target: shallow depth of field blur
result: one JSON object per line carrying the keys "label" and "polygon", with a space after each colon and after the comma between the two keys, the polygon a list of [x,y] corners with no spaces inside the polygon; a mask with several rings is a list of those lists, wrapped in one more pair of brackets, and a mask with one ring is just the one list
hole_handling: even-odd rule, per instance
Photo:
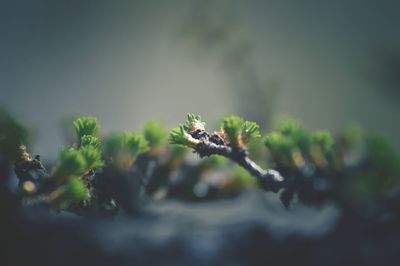
{"label": "shallow depth of field blur", "polygon": [[400,83],[399,78],[400,65],[399,4],[394,1],[255,1],[50,1],[1,1],[0,84],[0,104],[35,129],[34,151],[47,157],[56,156],[64,140],[61,131],[62,120],[74,115],[93,115],[99,119],[105,132],[123,129],[136,129],[147,119],[158,119],[172,128],[189,112],[200,113],[213,126],[223,115],[237,114],[260,123],[263,129],[269,129],[276,117],[286,115],[302,120],[310,129],[327,129],[335,131],[347,124],[357,122],[369,131],[378,132],[388,137],[395,147],[400,148],[398,117],[400,108],[398,104]]}
{"label": "shallow depth of field blur", "polygon": [[[400,2],[387,0],[344,1],[212,0],[133,1],[73,0],[0,0],[0,131],[0,174],[0,228],[1,242],[11,250],[0,248],[0,265],[30,264],[35,265],[265,265],[269,262],[291,265],[297,263],[308,265],[384,265],[398,259],[400,232],[400,104]],[[211,133],[226,115],[237,115],[259,124],[263,138],[248,145],[251,158],[263,167],[275,167],[291,182],[277,194],[261,190],[253,176],[234,163],[216,156],[200,159],[197,155],[167,144],[167,131],[185,121],[187,113],[200,114]],[[63,157],[62,149],[77,141],[71,122],[79,116],[94,116],[102,127],[98,137],[105,144],[109,133],[125,131],[144,132],[146,121],[157,143],[138,157],[120,157],[136,164],[116,174],[103,153],[104,167],[90,167],[60,184],[57,176]],[[37,153],[53,179],[24,192],[13,170],[21,170]],[[90,213],[57,202],[57,192],[61,199],[74,177],[82,182],[83,192],[95,199]],[[13,142],[4,139],[25,139],[25,133],[14,118],[29,131],[28,151],[32,158],[22,150],[22,164],[15,164],[7,155],[16,155]],[[117,191],[106,207],[95,202],[98,187]],[[72,150],[77,154],[82,145],[76,143]],[[105,178],[89,189],[96,177]],[[11,254],[22,251],[24,256]]]}

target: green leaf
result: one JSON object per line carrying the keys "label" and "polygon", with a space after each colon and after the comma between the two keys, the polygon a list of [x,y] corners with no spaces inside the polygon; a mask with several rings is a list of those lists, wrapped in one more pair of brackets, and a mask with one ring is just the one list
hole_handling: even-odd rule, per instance
{"label": "green leaf", "polygon": [[323,152],[326,154],[331,152],[334,144],[334,140],[331,134],[327,131],[317,131],[313,133],[312,138],[313,142],[320,146]]}
{"label": "green leaf", "polygon": [[280,122],[277,128],[277,132],[278,132],[290,139],[293,143],[295,145],[300,149],[303,154],[308,155],[310,152],[311,136],[305,129],[299,121],[292,119],[285,119]]}
{"label": "green leaf", "polygon": [[222,120],[221,127],[226,135],[228,139],[230,145],[234,148],[242,148],[243,143],[242,142],[241,133],[242,135],[242,129],[243,119],[239,117],[235,116],[229,116]]}
{"label": "green leaf", "polygon": [[101,144],[100,140],[96,137],[91,135],[85,135],[81,137],[81,139],[80,143],[81,147],[85,147],[89,146],[99,150],[101,149]]}
{"label": "green leaf", "polygon": [[254,139],[261,137],[261,135],[259,129],[259,125],[255,122],[246,121],[242,124],[242,128],[243,140],[245,144],[246,144],[253,140]]}
{"label": "green leaf", "polygon": [[293,140],[292,139],[285,136],[278,132],[275,132],[268,134],[265,139],[264,143],[271,152],[271,153],[280,154],[288,156],[290,156],[290,155],[292,151],[296,146]]}
{"label": "green leaf", "polygon": [[135,133],[127,132],[123,132],[121,133],[116,133],[112,134],[105,139],[104,144],[104,152],[107,157],[112,159],[112,158],[116,159],[121,156],[129,156],[134,161],[137,157],[137,156],[145,152],[149,149],[148,143],[143,136]]}
{"label": "green leaf", "polygon": [[68,208],[71,204],[79,203],[85,201],[89,196],[88,190],[84,181],[77,177],[70,177],[65,183],[59,190],[60,191],[61,191],[60,195],[52,202],[64,209]]}
{"label": "green leaf", "polygon": [[60,155],[60,159],[57,164],[54,172],[54,176],[58,177],[62,177],[65,178],[71,176],[79,176],[86,172],[88,170],[85,157],[83,156],[81,152],[72,148],[67,148],[62,150]]}
{"label": "green leaf", "polygon": [[176,144],[186,146],[188,146],[189,143],[187,137],[187,133],[186,133],[184,125],[180,125],[179,127],[173,128],[170,132],[169,139],[169,143],[172,144]]}
{"label": "green leaf", "polygon": [[100,130],[100,126],[98,125],[97,120],[95,117],[81,117],[77,119],[73,122],[73,124],[79,139],[86,135],[96,136],[99,130]]}
{"label": "green leaf", "polygon": [[86,162],[86,168],[87,170],[91,169],[95,169],[103,166],[104,163],[103,162],[101,159],[101,154],[100,150],[92,146],[86,146],[80,148],[79,151],[85,160]]}
{"label": "green leaf", "polygon": [[205,123],[201,121],[201,116],[192,114],[193,113],[188,113],[187,115],[187,119],[184,125],[184,129],[187,133],[191,133],[196,131],[199,130],[205,130]]}
{"label": "green leaf", "polygon": [[154,121],[150,121],[146,123],[145,123],[142,128],[142,133],[144,137],[148,143],[150,147],[155,148],[162,146],[168,138],[168,134],[165,129],[159,122]]}

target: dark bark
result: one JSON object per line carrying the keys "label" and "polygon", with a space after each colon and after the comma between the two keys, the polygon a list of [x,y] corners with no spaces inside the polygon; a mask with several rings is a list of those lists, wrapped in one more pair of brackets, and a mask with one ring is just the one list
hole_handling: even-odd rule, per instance
{"label": "dark bark", "polygon": [[263,169],[248,157],[248,151],[245,149],[234,149],[226,144],[214,143],[213,140],[218,138],[213,138],[214,134],[210,136],[208,133],[203,134],[199,134],[199,132],[195,132],[192,136],[201,142],[196,146],[195,151],[201,157],[215,155],[220,155],[228,158],[237,163],[242,167],[247,170],[250,174],[257,178],[259,183],[262,188],[268,191],[278,192],[281,188],[285,187],[286,183],[282,176],[281,176],[279,172],[271,169],[265,170]]}

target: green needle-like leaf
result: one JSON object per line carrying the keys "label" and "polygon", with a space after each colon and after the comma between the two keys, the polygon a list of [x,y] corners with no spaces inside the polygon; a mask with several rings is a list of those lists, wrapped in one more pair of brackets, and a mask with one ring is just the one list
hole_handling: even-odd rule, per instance
{"label": "green needle-like leaf", "polygon": [[334,140],[330,133],[327,131],[315,131],[312,137],[313,142],[320,146],[323,152],[326,154],[332,151],[333,146],[334,144]]}
{"label": "green needle-like leaf", "polygon": [[58,190],[60,194],[51,202],[59,207],[59,208],[64,209],[68,208],[72,204],[79,203],[84,201],[89,197],[88,190],[85,183],[80,178],[76,177],[71,177],[66,181],[64,185],[59,188]]}
{"label": "green needle-like leaf", "polygon": [[116,133],[109,136],[105,139],[104,146],[104,152],[107,158],[114,161],[123,160],[127,160],[132,162],[141,154],[145,152],[149,149],[148,143],[143,136],[135,133],[127,132],[121,133]]}
{"label": "green needle-like leaf", "polygon": [[253,140],[254,139],[261,137],[261,135],[259,130],[259,126],[257,123],[248,121],[246,121],[242,124],[242,128],[243,140],[245,144],[246,144]]}
{"label": "green needle-like leaf", "polygon": [[87,146],[79,148],[79,151],[84,158],[86,162],[86,168],[87,170],[91,169],[95,169],[103,166],[103,162],[101,159],[101,154],[100,150],[92,146]]}
{"label": "green needle-like leaf", "polygon": [[99,124],[97,123],[97,119],[94,117],[81,117],[77,119],[73,122],[73,124],[79,139],[86,135],[96,136],[100,128]]}
{"label": "green needle-like leaf", "polygon": [[80,143],[81,147],[85,147],[89,146],[95,148],[99,150],[101,149],[101,144],[100,140],[96,137],[91,135],[85,135],[81,137],[81,139]]}
{"label": "green needle-like leaf", "polygon": [[65,178],[73,175],[75,176],[79,176],[83,174],[83,173],[87,171],[85,158],[80,151],[70,148],[66,148],[61,151],[60,159],[56,166],[54,174],[54,176],[58,177],[62,177]]}
{"label": "green needle-like leaf", "polygon": [[143,135],[149,144],[150,148],[156,148],[162,146],[165,142],[167,140],[168,134],[164,128],[159,122],[153,121],[149,121],[143,125],[142,130]]}
{"label": "green needle-like leaf", "polygon": [[184,125],[183,125],[186,132],[189,133],[196,132],[194,131],[201,130],[205,130],[205,123],[201,121],[201,116],[192,114],[193,113],[188,113],[187,115],[187,119]]}
{"label": "green needle-like leaf", "polygon": [[176,144],[185,146],[193,148],[197,145],[199,141],[195,139],[189,134],[186,132],[185,127],[184,125],[180,125],[180,126],[175,128],[170,131],[169,139],[169,143],[172,144]]}
{"label": "green needle-like leaf", "polygon": [[241,137],[242,129],[243,119],[239,117],[235,116],[229,116],[222,120],[221,127],[225,133],[231,146],[234,148],[242,148],[243,145],[242,140],[242,135]]}

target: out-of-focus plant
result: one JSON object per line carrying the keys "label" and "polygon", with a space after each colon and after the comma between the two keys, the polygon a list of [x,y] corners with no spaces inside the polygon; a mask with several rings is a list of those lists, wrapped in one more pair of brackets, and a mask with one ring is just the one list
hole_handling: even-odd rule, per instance
{"label": "out-of-focus plant", "polygon": [[143,136],[135,133],[127,132],[120,133],[115,133],[105,138],[104,143],[104,154],[107,159],[108,163],[121,170],[130,168],[139,155],[145,152],[149,149],[148,143]]}
{"label": "out-of-focus plant", "polygon": [[9,113],[4,110],[0,108],[0,152],[10,160],[15,160],[18,155],[18,147],[21,145],[27,145],[29,141],[29,131],[20,123],[12,117]]}
{"label": "out-of-focus plant", "polygon": [[156,121],[148,121],[142,126],[142,130],[141,131],[143,135],[143,136],[148,143],[151,152],[154,153],[160,152],[158,150],[165,146],[168,137],[168,133],[167,132],[162,124]]}
{"label": "out-of-focus plant", "polygon": [[281,199],[287,207],[296,194],[300,200],[309,203],[321,203],[328,199],[342,204],[374,198],[385,193],[399,185],[400,181],[399,166],[400,162],[399,158],[389,144],[381,138],[363,133],[361,128],[353,125],[345,129],[335,140],[328,131],[309,132],[303,128],[299,122],[292,120],[284,120],[278,126],[276,130],[265,137],[264,142],[271,156],[272,165],[288,178],[288,184],[281,194]]}
{"label": "out-of-focus plant", "polygon": [[[222,121],[220,130],[211,134],[205,131],[205,125],[198,116],[190,114],[186,122],[170,132],[170,142],[188,147],[201,156],[210,156],[221,155],[235,162],[241,157],[231,157],[237,151],[248,150],[247,155],[265,166],[269,166],[280,172],[285,178],[280,197],[285,206],[289,206],[293,199],[297,198],[307,204],[320,204],[328,201],[332,201],[342,205],[351,204],[356,204],[384,196],[391,190],[400,186],[399,166],[400,162],[399,157],[384,139],[364,133],[360,127],[353,125],[346,128],[335,138],[328,131],[320,130],[313,132],[308,131],[300,122],[293,119],[282,120],[274,130],[261,139],[257,138],[258,133],[252,125],[250,133],[257,132],[255,136],[250,134],[250,139],[256,137],[255,141],[248,143],[243,119],[234,116],[228,117]],[[247,186],[240,180],[248,180],[241,175],[231,174],[238,171],[231,168],[222,175],[231,177],[222,182],[216,183],[206,183],[203,179],[214,172],[218,171],[218,167],[212,166],[206,162],[199,164],[187,178],[193,180],[186,183],[186,196],[196,186],[202,188],[202,195],[224,195],[228,195],[230,191],[238,191],[245,190]],[[209,184],[208,193],[205,193],[205,184]],[[245,166],[241,171],[246,169],[248,174],[253,174]],[[224,150],[226,146],[230,148],[228,153]],[[185,189],[181,185],[180,190]],[[198,182],[203,185],[197,186]]]}
{"label": "out-of-focus plant", "polygon": [[[335,138],[327,131],[310,132],[298,121],[292,119],[281,121],[274,131],[261,138],[258,125],[236,116],[223,118],[217,131],[211,133],[206,131],[205,124],[198,115],[188,114],[186,122],[170,131],[168,141],[174,145],[167,145],[168,132],[159,122],[151,121],[142,125],[141,134],[130,132],[114,133],[99,139],[99,125],[94,117],[81,117],[73,121],[77,142],[62,149],[58,160],[50,172],[45,169],[39,156],[31,157],[25,145],[28,140],[28,131],[5,112],[0,113],[0,159],[7,162],[14,161],[16,174],[19,179],[18,194],[24,205],[47,204],[57,210],[65,210],[84,215],[113,214],[121,208],[128,212],[134,211],[144,192],[146,197],[157,198],[169,197],[190,200],[214,199],[236,195],[247,189],[259,186],[268,191],[280,192],[279,197],[287,208],[295,198],[305,203],[318,204],[329,201],[345,206],[368,202],[382,197],[400,185],[400,159],[394,150],[383,138],[365,133],[362,129],[356,126],[347,127]],[[189,149],[199,155],[201,160],[188,156]]]}
{"label": "out-of-focus plant", "polygon": [[95,117],[80,117],[73,122],[78,142],[70,147],[63,148],[53,169],[49,175],[41,163],[39,157],[32,158],[23,145],[16,150],[19,155],[15,163],[15,171],[20,181],[19,190],[25,204],[46,203],[59,210],[67,210],[83,215],[87,215],[118,210],[119,204],[127,206],[126,202],[118,198],[119,188],[115,183],[123,183],[137,157],[148,150],[148,144],[142,135],[130,132],[116,133],[105,137],[103,142],[97,137],[100,127]]}

